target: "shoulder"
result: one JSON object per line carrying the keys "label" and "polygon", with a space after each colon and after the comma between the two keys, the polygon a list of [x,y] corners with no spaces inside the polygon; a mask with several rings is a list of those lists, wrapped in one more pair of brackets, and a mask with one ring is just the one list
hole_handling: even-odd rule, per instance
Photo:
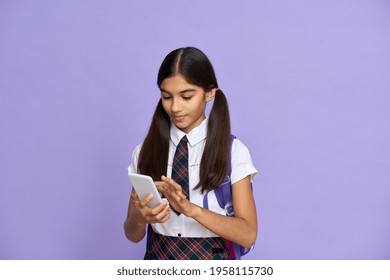
{"label": "shoulder", "polygon": [[133,157],[136,153],[137,156],[139,154],[142,147],[143,143],[139,143],[133,150]]}
{"label": "shoulder", "polygon": [[232,155],[239,154],[250,154],[249,150],[245,144],[240,140],[237,138],[235,138],[232,143],[232,145],[231,149]]}
{"label": "shoulder", "polygon": [[143,143],[139,143],[134,149],[132,153],[132,156],[131,163],[128,167],[128,172],[134,173],[138,173],[138,164],[139,154],[141,150]]}
{"label": "shoulder", "polygon": [[256,175],[257,175],[257,171],[253,164],[251,155],[246,145],[240,140],[236,138],[233,141],[231,151],[231,167],[232,165],[231,178],[232,184],[246,177],[246,176],[250,176],[252,182]]}
{"label": "shoulder", "polygon": [[136,160],[138,161],[138,159],[143,143],[141,143],[137,145],[133,150],[132,155],[132,159],[133,161]]}

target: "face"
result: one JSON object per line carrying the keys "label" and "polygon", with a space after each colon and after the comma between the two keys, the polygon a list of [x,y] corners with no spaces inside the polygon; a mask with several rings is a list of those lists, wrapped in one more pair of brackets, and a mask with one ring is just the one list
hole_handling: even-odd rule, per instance
{"label": "face", "polygon": [[206,92],[200,87],[189,83],[180,75],[177,75],[164,79],[160,87],[163,107],[175,125],[184,132],[188,133],[205,119],[205,113],[206,103],[214,97],[216,89],[211,90],[210,92]]}

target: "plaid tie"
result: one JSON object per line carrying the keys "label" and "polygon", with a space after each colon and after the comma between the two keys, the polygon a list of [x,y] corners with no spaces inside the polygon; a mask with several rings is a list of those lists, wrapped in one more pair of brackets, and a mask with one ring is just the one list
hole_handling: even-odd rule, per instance
{"label": "plaid tie", "polygon": [[179,184],[182,188],[183,194],[187,197],[185,198],[189,199],[189,186],[188,163],[188,140],[186,136],[184,136],[179,143],[176,149],[175,154],[173,161],[172,174],[172,179]]}

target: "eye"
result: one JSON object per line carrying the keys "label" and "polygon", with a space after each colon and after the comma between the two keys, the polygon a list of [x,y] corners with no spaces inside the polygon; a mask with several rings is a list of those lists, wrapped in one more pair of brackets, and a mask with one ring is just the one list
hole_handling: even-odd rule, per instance
{"label": "eye", "polygon": [[183,96],[182,98],[185,100],[189,100],[193,97],[191,96]]}
{"label": "eye", "polygon": [[171,98],[171,96],[162,96],[162,99],[167,100]]}

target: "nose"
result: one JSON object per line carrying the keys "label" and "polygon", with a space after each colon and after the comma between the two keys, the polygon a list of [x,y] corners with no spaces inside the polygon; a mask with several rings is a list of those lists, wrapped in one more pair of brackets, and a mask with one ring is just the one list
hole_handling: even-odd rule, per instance
{"label": "nose", "polygon": [[180,112],[182,109],[180,101],[179,102],[178,98],[173,98],[171,106],[171,112],[174,113]]}

